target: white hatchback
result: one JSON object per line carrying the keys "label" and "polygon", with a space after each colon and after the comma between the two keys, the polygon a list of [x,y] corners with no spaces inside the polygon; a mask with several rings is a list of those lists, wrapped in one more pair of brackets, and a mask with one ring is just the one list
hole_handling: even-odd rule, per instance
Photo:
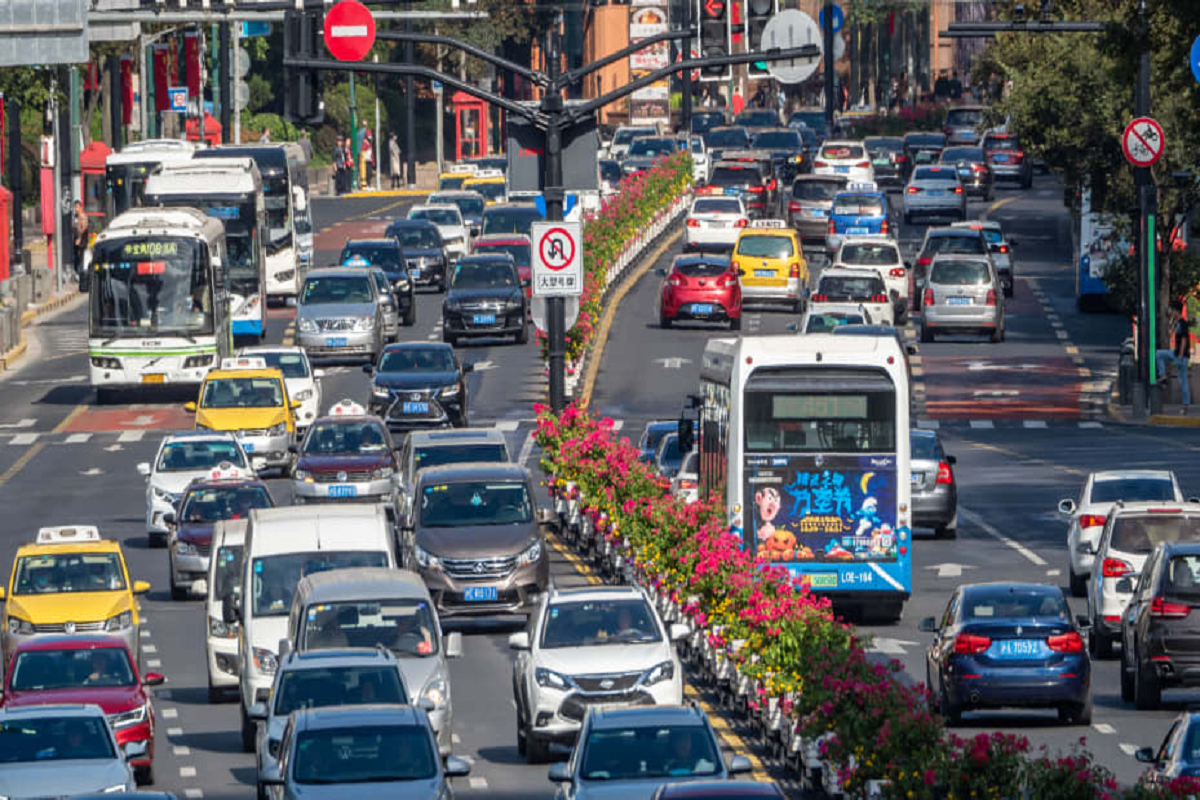
{"label": "white hatchback", "polygon": [[736,244],[739,236],[749,221],[745,207],[740,197],[714,196],[702,196],[695,198],[685,220],[684,239],[685,250],[723,249],[732,250]]}
{"label": "white hatchback", "polygon": [[268,367],[279,368],[283,375],[288,398],[301,404],[295,412],[295,419],[298,432],[304,432],[321,413],[322,396],[320,380],[325,374],[323,370],[312,368],[305,350],[297,346],[263,346],[246,347],[238,351],[237,356],[251,356],[264,358]]}
{"label": "white hatchback", "polygon": [[845,238],[834,259],[833,268],[870,269],[876,271],[884,282],[896,310],[896,319],[902,323],[907,321],[910,295],[908,268],[902,257],[898,244],[894,241],[882,240],[876,237],[868,238],[852,238]]}
{"label": "white hatchback", "polygon": [[861,141],[835,140],[824,142],[814,160],[813,175],[836,175],[846,177],[851,183],[875,183],[874,171],[865,144]]}

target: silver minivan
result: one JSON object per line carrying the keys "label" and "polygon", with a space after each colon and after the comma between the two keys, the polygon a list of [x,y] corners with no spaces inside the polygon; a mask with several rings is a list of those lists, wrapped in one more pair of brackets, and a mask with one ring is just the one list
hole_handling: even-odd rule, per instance
{"label": "silver minivan", "polygon": [[451,752],[452,706],[448,660],[462,655],[462,633],[443,634],[429,591],[421,577],[407,570],[363,567],[308,574],[298,582],[289,615],[287,638],[279,642],[279,653],[349,648],[385,647],[396,656],[413,703],[429,701],[429,716],[443,757]]}
{"label": "silver minivan", "polygon": [[932,342],[936,334],[969,331],[978,331],[990,334],[993,342],[1002,342],[1005,338],[1004,305],[1004,292],[991,260],[985,256],[948,255],[935,257],[929,268],[929,276],[922,299],[921,343]]}

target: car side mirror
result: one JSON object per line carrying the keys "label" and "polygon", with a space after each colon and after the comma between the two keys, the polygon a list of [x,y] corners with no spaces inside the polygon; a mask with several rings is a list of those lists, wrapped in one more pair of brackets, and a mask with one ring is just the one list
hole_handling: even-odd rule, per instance
{"label": "car side mirror", "polygon": [[1119,579],[1115,586],[1115,591],[1122,593],[1129,594],[1133,592],[1134,586],[1133,581],[1127,576]]}
{"label": "car side mirror", "polygon": [[278,764],[273,764],[263,768],[258,775],[258,782],[264,785],[283,785],[284,783]]}
{"label": "car side mirror", "polygon": [[154,672],[143,674],[142,679],[143,686],[158,686],[162,685],[166,682],[166,678],[163,674]]}
{"label": "car side mirror", "polygon": [[145,478],[149,477],[151,473],[150,463],[146,462],[140,462],[136,467],[138,474]]}
{"label": "car side mirror", "polygon": [[465,777],[469,775],[471,768],[470,764],[462,758],[455,756],[448,756],[445,761],[444,770],[445,775],[450,778]]}
{"label": "car side mirror", "polygon": [[288,445],[287,450],[290,454],[299,455],[299,446],[293,443]]}
{"label": "car side mirror", "polygon": [[133,587],[133,594],[138,595],[144,595],[149,593],[152,587],[150,582],[146,581],[135,581]]}
{"label": "car side mirror", "polygon": [[178,521],[174,512],[166,512],[163,516],[163,521],[166,526],[170,527],[174,527]]}
{"label": "car side mirror", "polygon": [[669,628],[669,637],[671,642],[676,643],[685,640],[690,634],[690,629],[685,625],[678,623],[672,623]]}
{"label": "car side mirror", "polygon": [[906,353],[911,356],[917,355],[919,351],[917,345],[907,344],[905,347]]}
{"label": "car side mirror", "polygon": [[195,401],[190,401],[184,404],[184,410],[189,413],[195,413],[197,409],[197,405]]}
{"label": "car side mirror", "polygon": [[747,274],[745,269],[740,267],[737,269],[737,273],[739,277],[743,277]]}
{"label": "car side mirror", "polygon": [[1156,755],[1154,749],[1151,747],[1141,747],[1135,753],[1135,759],[1140,762],[1151,764],[1156,762]]}
{"label": "car side mirror", "polygon": [[736,755],[729,760],[728,765],[728,771],[730,775],[748,774],[754,770],[751,762],[748,757],[741,755]]}
{"label": "car side mirror", "polygon": [[362,366],[362,370],[365,374],[372,375],[375,370],[373,363],[367,363]]}
{"label": "car side mirror", "polygon": [[262,702],[255,702],[249,709],[246,716],[253,721],[265,721],[268,716],[268,712],[266,704]]}
{"label": "car side mirror", "polygon": [[919,631],[927,633],[935,633],[939,630],[936,619],[933,617],[927,617],[922,619],[919,625]]}
{"label": "car side mirror", "polygon": [[463,640],[461,632],[456,631],[445,635],[445,653],[447,658],[459,658],[463,656]]}
{"label": "car side mirror", "polygon": [[903,262],[903,264],[906,270],[911,270],[912,268],[912,262],[907,260]]}
{"label": "car side mirror", "polygon": [[279,639],[277,644],[278,658],[281,660],[291,653],[292,649],[290,639],[284,638]]}
{"label": "car side mirror", "polygon": [[135,741],[129,742],[122,746],[122,753],[125,760],[130,761],[137,760],[145,757],[148,751],[148,743],[144,740],[142,741]]}
{"label": "car side mirror", "polygon": [[314,379],[323,379],[326,375],[326,371],[323,369],[313,369],[312,375]]}
{"label": "car side mirror", "polygon": [[550,781],[557,783],[564,783],[572,781],[571,771],[567,763],[560,762],[552,765],[549,770],[548,775]]}
{"label": "car side mirror", "polygon": [[467,363],[462,366],[462,371],[464,374],[474,372],[476,366],[472,363]]}
{"label": "car side mirror", "polygon": [[1076,511],[1076,504],[1074,500],[1068,498],[1060,501],[1058,505],[1058,510],[1061,514],[1070,515]]}
{"label": "car side mirror", "polygon": [[956,456],[950,455],[946,455],[945,459],[947,464],[952,465],[957,464],[957,460]]}
{"label": "car side mirror", "polygon": [[530,650],[530,642],[528,632],[521,631],[510,635],[508,639],[508,644],[510,649],[520,651]]}
{"label": "car side mirror", "polygon": [[1090,631],[1092,627],[1091,618],[1087,615],[1077,615],[1076,620],[1076,626],[1082,631]]}
{"label": "car side mirror", "polygon": [[302,401],[296,400],[291,400],[288,407],[292,410],[296,410],[302,407]]}
{"label": "car side mirror", "polygon": [[230,595],[224,598],[222,602],[222,621],[229,625],[240,622],[240,611],[237,596]]}

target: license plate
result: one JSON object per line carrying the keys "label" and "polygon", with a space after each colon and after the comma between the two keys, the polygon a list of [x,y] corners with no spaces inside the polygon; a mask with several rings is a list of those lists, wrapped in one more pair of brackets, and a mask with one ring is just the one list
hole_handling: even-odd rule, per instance
{"label": "license plate", "polygon": [[255,450],[254,444],[251,442],[242,442],[242,448],[245,453],[250,454],[254,452]]}
{"label": "license plate", "polygon": [[935,190],[927,190],[927,194],[930,196],[937,197],[943,196],[947,193],[943,190],[933,189]]}
{"label": "license plate", "polygon": [[1006,162],[1009,160],[1009,156],[1005,155],[993,155],[993,160],[997,162]]}
{"label": "license plate", "polygon": [[873,165],[878,166],[888,166],[891,162],[887,159],[873,159],[872,161]]}
{"label": "license plate", "polygon": [[1007,658],[1018,659],[1039,657],[1043,651],[1043,642],[1039,640],[1002,640],[996,643],[996,655],[1000,658]]}
{"label": "license plate", "polygon": [[713,314],[714,308],[714,304],[692,304],[692,310],[694,314],[705,315]]}
{"label": "license plate", "polygon": [[161,384],[165,382],[165,375],[160,373],[156,374],[143,374],[140,381],[145,384]]}
{"label": "license plate", "polygon": [[846,233],[852,235],[858,235],[867,234],[869,231],[867,227],[863,226],[854,226],[846,228]]}
{"label": "license plate", "polygon": [[353,485],[334,485],[329,487],[328,496],[332,498],[340,498],[355,497],[357,494],[357,487]]}
{"label": "license plate", "polygon": [[951,297],[947,298],[947,305],[971,305],[971,299],[967,297]]}
{"label": "license plate", "polygon": [[420,268],[409,268],[408,271],[410,278],[415,279],[420,277]]}
{"label": "license plate", "polygon": [[827,211],[822,208],[812,208],[807,211],[808,215],[812,217],[821,218],[825,218],[827,215]]}
{"label": "license plate", "polygon": [[495,324],[496,320],[496,315],[493,313],[489,313],[485,314],[472,314],[472,324],[477,325],[488,325]]}
{"label": "license plate", "polygon": [[429,414],[429,403],[425,401],[404,401],[402,404],[402,413],[409,414]]}
{"label": "license plate", "polygon": [[754,273],[756,277],[775,277],[775,271],[771,269],[755,269]]}
{"label": "license plate", "polygon": [[347,337],[326,337],[326,346],[331,347],[343,347],[347,345]]}
{"label": "license plate", "polygon": [[835,172],[839,173],[844,174],[848,173],[850,169],[848,166],[835,166]]}
{"label": "license plate", "polygon": [[728,187],[724,189],[724,195],[731,196],[735,196],[739,195],[741,190],[737,188],[733,187]]}
{"label": "license plate", "polygon": [[498,600],[498,592],[497,587],[491,586],[479,586],[477,587],[467,587],[464,592],[464,600],[467,602],[481,602],[494,601]]}

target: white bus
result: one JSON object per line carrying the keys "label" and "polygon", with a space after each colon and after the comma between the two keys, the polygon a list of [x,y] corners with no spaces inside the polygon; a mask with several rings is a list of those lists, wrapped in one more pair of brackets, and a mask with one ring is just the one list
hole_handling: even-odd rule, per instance
{"label": "white bus", "polygon": [[115,390],[170,384],[200,384],[209,370],[232,352],[223,265],[226,256],[223,224],[198,210],[187,208],[145,208],[129,210],[115,219],[98,236],[93,248],[92,281],[89,299],[89,349],[90,379],[100,403],[108,402]]}
{"label": "white bus", "polygon": [[742,536],[746,548],[790,569],[814,592],[829,596],[839,607],[866,606],[898,616],[911,591],[912,579],[908,378],[904,353],[894,337],[842,336],[811,334],[709,340],[702,359],[699,440],[701,494],[724,493],[731,530]]}
{"label": "white bus", "polygon": [[144,186],[148,177],[164,165],[189,162],[194,154],[201,146],[197,143],[183,140],[167,139],[151,139],[128,144],[122,150],[110,154],[106,159],[106,191],[107,195],[106,220],[110,221],[131,208],[143,205]]}
{"label": "white bus", "polygon": [[228,257],[225,261],[225,282],[229,296],[232,333],[235,339],[250,338],[261,341],[265,333],[266,313],[266,255],[264,247],[267,226],[261,179],[254,161],[248,157],[239,159],[199,160],[165,167],[146,182],[145,205],[152,206],[190,207],[199,209],[223,223]]}
{"label": "white bus", "polygon": [[[221,146],[199,151],[194,155],[198,159],[251,157],[255,162],[261,175],[268,225],[268,236],[265,242],[267,257],[267,296],[274,298],[297,297],[311,260],[311,250],[301,250],[301,238],[312,232],[308,212],[307,162],[302,148],[296,143]],[[296,209],[298,196],[304,198],[299,216]]]}

